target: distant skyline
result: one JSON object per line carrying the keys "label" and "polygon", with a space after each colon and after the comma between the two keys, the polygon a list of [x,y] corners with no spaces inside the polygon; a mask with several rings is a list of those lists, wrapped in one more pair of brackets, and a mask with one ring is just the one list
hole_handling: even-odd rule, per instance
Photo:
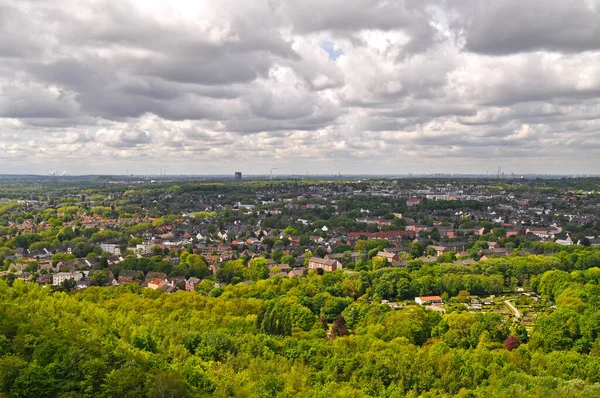
{"label": "distant skyline", "polygon": [[[494,180],[513,180],[543,178],[553,179],[562,178],[599,178],[600,174],[590,173],[551,174],[541,173],[510,173],[499,176],[495,174],[459,173],[442,173],[378,174],[346,174],[332,173],[310,174],[282,173],[280,174],[247,174],[239,181],[266,180],[271,179],[275,180],[308,179],[348,179],[352,180],[365,179],[415,179],[428,178],[441,179],[466,178]],[[104,174],[100,173],[80,174],[72,174],[51,172],[50,174],[25,173],[14,173],[0,174],[0,178],[15,179],[45,179],[50,178],[59,179],[63,178],[84,179],[91,177],[109,177],[117,181],[121,178],[125,181],[145,180],[166,181],[204,179],[229,180],[235,180],[235,174],[162,174],[149,172],[141,174]]]}
{"label": "distant skyline", "polygon": [[0,174],[115,174],[228,175],[240,170],[244,175],[293,174],[417,174],[434,173],[495,174],[499,165],[506,174],[595,174],[600,164],[600,0],[487,0],[397,0],[208,0],[204,1],[110,0],[0,0]]}

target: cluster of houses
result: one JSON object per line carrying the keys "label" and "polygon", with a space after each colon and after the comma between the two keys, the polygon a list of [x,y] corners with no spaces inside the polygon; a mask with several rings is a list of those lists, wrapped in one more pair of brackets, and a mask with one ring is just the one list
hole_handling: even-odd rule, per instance
{"label": "cluster of houses", "polygon": [[[116,239],[98,242],[103,252],[107,253],[109,269],[131,254],[141,257],[154,256],[159,248],[165,252],[184,249],[203,255],[214,274],[224,262],[242,255],[270,257],[275,250],[295,258],[289,265],[269,260],[270,276],[293,277],[302,275],[309,270],[327,272],[343,269],[348,260],[355,264],[366,255],[352,250],[349,257],[334,250],[341,245],[353,245],[360,239],[387,239],[391,245],[376,254],[393,267],[407,267],[411,243],[417,240],[424,242],[433,236],[435,243],[426,247],[426,255],[421,258],[424,263],[437,261],[438,257],[450,252],[456,253],[461,259],[453,262],[457,265],[469,265],[475,262],[466,251],[468,243],[490,231],[479,224],[490,220],[508,237],[522,234],[538,241],[552,241],[562,245],[576,244],[568,233],[561,228],[557,219],[566,219],[573,224],[586,224],[600,211],[600,207],[591,203],[585,193],[568,192],[559,197],[537,194],[500,192],[486,184],[438,183],[406,189],[384,182],[371,184],[360,190],[352,184],[337,184],[335,191],[325,184],[296,188],[294,198],[273,190],[261,192],[257,197],[272,195],[272,200],[245,199],[244,203],[223,204],[221,196],[203,198],[199,208],[209,210],[237,209],[256,218],[254,225],[238,220],[223,223],[213,232],[207,227],[214,219],[194,221],[192,213],[185,213],[178,219],[155,226],[134,235],[142,242],[126,249]],[[309,210],[333,209],[336,214],[341,214],[334,199],[339,196],[352,197],[394,198],[406,203],[407,215],[413,215],[415,219],[394,212],[393,217],[375,216],[367,209],[360,209],[360,216],[353,218],[364,231],[350,232],[339,226],[320,226],[312,230],[307,241],[300,236],[287,234],[265,226],[268,217],[286,212],[299,225],[310,225],[307,214]],[[34,260],[42,271],[37,282],[44,284],[60,284],[61,278],[72,278],[83,288],[98,260],[81,258],[53,264],[51,258],[54,253],[73,253],[74,246],[52,251],[46,249],[32,250],[18,249],[8,259],[12,261],[8,270],[25,279],[29,278],[28,264]],[[101,231],[107,229],[123,231],[127,227],[142,223],[150,224],[156,219],[148,217],[123,217],[109,218],[96,214],[76,214],[78,227],[82,229],[96,228]],[[123,271],[113,283],[126,283],[130,279],[153,288],[167,289],[184,282],[180,280],[174,283],[167,278],[155,277],[128,275],[129,271]],[[457,200],[485,202],[490,205],[442,213],[427,209],[427,202]],[[10,227],[21,233],[36,233],[50,227],[45,221],[8,221]],[[514,250],[489,241],[488,248],[479,250],[479,260],[514,254]],[[43,210],[48,205],[41,201],[20,201],[29,208]],[[600,245],[600,239],[588,235],[589,244]],[[303,252],[320,253],[306,260]],[[180,260],[176,257],[166,257],[175,265]],[[63,225],[75,227],[75,221],[66,221]],[[451,222],[432,221],[443,217]],[[532,254],[527,251],[518,251],[520,255]],[[169,203],[169,196],[160,199]],[[393,224],[397,218],[403,222]]]}
{"label": "cluster of houses", "polygon": [[[121,270],[117,279],[113,276],[112,271],[108,273],[106,280],[102,285],[110,285],[115,286],[123,284],[136,283],[154,290],[160,289],[168,293],[172,293],[179,290],[194,291],[197,285],[201,283],[201,279],[193,277],[187,278],[183,276],[168,276],[164,273],[151,271],[144,274],[143,272],[132,270]],[[40,274],[35,282],[44,286],[61,286],[66,280],[72,280],[75,282],[74,289],[84,289],[90,286],[91,278],[95,272],[102,273],[102,271],[97,271],[81,270],[83,271],[61,272],[50,274]],[[214,283],[218,287],[218,283]]]}
{"label": "cluster of houses", "polygon": [[[344,239],[315,235],[310,238],[309,249],[320,249],[324,255],[306,258],[299,246],[300,237],[281,233],[274,235],[271,231],[261,230],[258,234],[261,238],[249,238],[243,241],[222,242],[211,244],[195,242],[192,246],[192,252],[203,256],[214,275],[223,263],[244,254],[251,258],[259,256],[269,256],[274,250],[280,250],[285,255],[296,254],[293,264],[279,264],[269,258],[268,264],[272,277],[291,277],[302,276],[309,270],[316,270],[320,272],[329,272],[343,269],[343,263],[351,262],[355,264],[365,257],[365,253],[354,251],[347,253],[337,253],[333,250],[339,245],[352,245],[360,239],[388,239],[390,246],[379,251],[375,256],[383,258],[390,267],[404,267],[408,265],[412,239],[418,239],[420,231],[395,230],[370,233],[362,232],[350,232]],[[86,287],[87,275],[96,265],[98,258],[82,258],[53,264],[51,257],[52,253],[47,250],[34,253],[20,248],[15,254],[15,258],[20,260],[10,264],[8,272],[15,272],[21,279],[29,280],[28,265],[35,260],[41,272],[37,283],[58,285],[70,275],[78,284],[78,288]],[[426,247],[426,255],[420,258],[423,263],[438,262],[438,257],[450,252],[455,253],[460,259],[454,261],[454,265],[470,265],[476,262],[467,251],[468,242],[450,240]],[[479,262],[495,256],[508,256],[516,252],[512,248],[502,247],[496,242],[488,242],[488,248],[478,250]],[[102,250],[110,254],[107,259],[108,269],[124,260],[118,244],[101,243]],[[168,248],[162,242],[155,239],[137,245],[136,252],[138,257],[152,257],[154,248]],[[134,271],[123,270],[113,284],[136,282],[143,283],[148,278],[136,276]],[[521,232],[535,234],[546,234],[557,231],[555,227],[543,228],[526,227]],[[265,245],[264,239],[272,236],[278,239],[288,239],[288,245]],[[163,283],[151,283],[149,287],[157,286],[168,290],[168,286],[174,287],[174,283],[167,283],[166,277]],[[165,260],[172,262],[174,266],[178,265],[180,258],[166,256]],[[523,255],[535,254],[531,251],[520,250],[516,254]],[[176,229],[177,223],[173,224],[169,230]],[[71,248],[67,248],[67,253],[71,253]]]}

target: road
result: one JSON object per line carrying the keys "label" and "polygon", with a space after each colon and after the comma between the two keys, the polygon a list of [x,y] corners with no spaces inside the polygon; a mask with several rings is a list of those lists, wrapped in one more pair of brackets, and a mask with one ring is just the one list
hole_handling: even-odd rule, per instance
{"label": "road", "polygon": [[516,319],[517,319],[521,318],[521,314],[517,308],[511,303],[507,300],[504,301],[504,302],[509,308],[513,313]]}

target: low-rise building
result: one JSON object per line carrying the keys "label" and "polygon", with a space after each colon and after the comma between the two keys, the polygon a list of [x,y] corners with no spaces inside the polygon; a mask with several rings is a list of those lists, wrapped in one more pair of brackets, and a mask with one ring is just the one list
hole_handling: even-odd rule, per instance
{"label": "low-rise building", "polygon": [[295,268],[288,272],[288,277],[291,278],[298,276],[303,276],[305,272],[305,269],[303,268]]}
{"label": "low-rise building", "polygon": [[162,279],[158,278],[154,277],[156,278],[150,278],[147,282],[147,284],[148,288],[153,289],[153,290],[162,289],[162,287],[166,285],[166,281]]}
{"label": "low-rise building", "polygon": [[419,205],[422,201],[422,199],[420,198],[409,198],[408,200],[407,198],[406,205],[409,207],[415,206]]}
{"label": "low-rise building", "polygon": [[61,285],[65,280],[72,279],[76,281],[76,282],[80,281],[83,277],[84,276],[82,272],[58,272],[60,273],[53,274],[52,277],[52,285],[57,286]]}
{"label": "low-rise building", "polygon": [[335,271],[342,268],[342,264],[338,261],[333,259],[326,259],[318,257],[310,257],[308,264],[308,269],[321,269],[325,271]]}
{"label": "low-rise building", "polygon": [[39,275],[36,281],[38,284],[43,285],[51,285],[53,282],[53,275],[49,274],[41,274],[43,275]]}
{"label": "low-rise building", "polygon": [[154,245],[150,244],[137,244],[136,247],[135,251],[139,254],[144,255],[153,253],[152,252],[152,248],[153,250]]}
{"label": "low-rise building", "polygon": [[119,256],[121,253],[120,246],[116,244],[101,243],[100,246],[104,252]]}
{"label": "low-rise building", "polygon": [[195,287],[202,282],[201,281],[199,278],[191,277],[186,281],[185,287],[187,291],[195,291]]}
{"label": "low-rise building", "polygon": [[385,258],[389,264],[400,259],[398,253],[391,253],[383,251],[379,251],[376,256],[379,257]]}
{"label": "low-rise building", "polygon": [[439,305],[443,304],[442,298],[439,296],[420,296],[422,297],[417,297],[415,298],[415,302],[420,305],[428,305],[426,304],[433,305]]}

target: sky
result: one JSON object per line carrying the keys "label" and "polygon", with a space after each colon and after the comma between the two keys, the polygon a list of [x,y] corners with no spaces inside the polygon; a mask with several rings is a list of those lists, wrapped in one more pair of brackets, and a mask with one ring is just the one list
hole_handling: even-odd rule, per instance
{"label": "sky", "polygon": [[237,171],[253,174],[321,174],[494,173],[500,165],[505,173],[599,173],[600,161],[600,0],[444,0],[170,0],[0,0],[0,173],[128,174],[228,174]]}

